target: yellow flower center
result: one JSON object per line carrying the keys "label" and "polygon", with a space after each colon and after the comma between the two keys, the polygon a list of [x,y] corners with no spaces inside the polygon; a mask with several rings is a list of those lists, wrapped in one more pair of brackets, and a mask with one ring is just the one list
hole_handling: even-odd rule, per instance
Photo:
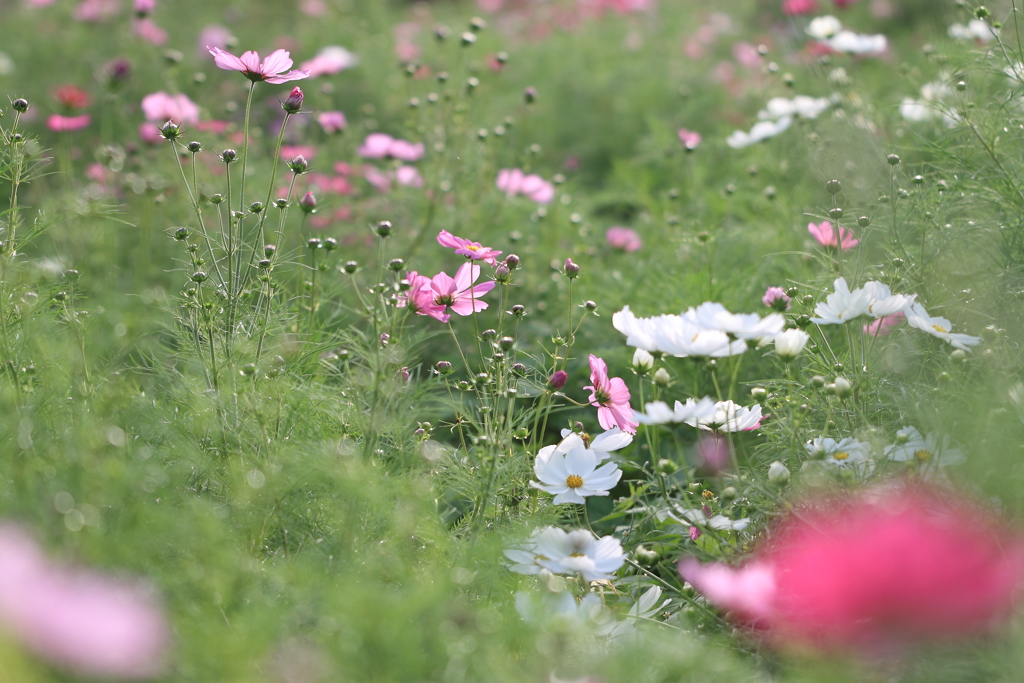
{"label": "yellow flower center", "polygon": [[475,252],[480,250],[482,247],[478,245],[466,245],[464,248]]}
{"label": "yellow flower center", "polygon": [[832,457],[836,460],[843,461],[849,458],[850,454],[847,452],[836,452]]}
{"label": "yellow flower center", "polygon": [[570,554],[570,557],[585,557],[585,553],[575,552]]}
{"label": "yellow flower center", "polygon": [[566,485],[570,488],[575,489],[582,487],[584,484],[583,478],[578,475],[572,474],[567,477],[566,481]]}
{"label": "yellow flower center", "polygon": [[936,324],[932,324],[933,329],[934,329],[940,333],[948,333],[949,331],[940,326]]}
{"label": "yellow flower center", "polygon": [[921,462],[926,462],[930,460],[933,456],[932,451],[925,449],[919,449],[914,451],[914,455],[917,460]]}

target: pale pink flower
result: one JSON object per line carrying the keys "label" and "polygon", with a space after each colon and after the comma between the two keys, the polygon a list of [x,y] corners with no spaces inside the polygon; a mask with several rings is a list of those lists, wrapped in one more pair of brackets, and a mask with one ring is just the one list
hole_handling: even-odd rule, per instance
{"label": "pale pink flower", "polygon": [[549,203],[554,197],[554,185],[535,174],[525,175],[521,169],[501,169],[496,180],[496,186],[510,197],[521,194],[535,202],[544,204]]}
{"label": "pale pink flower", "polygon": [[697,148],[700,144],[702,140],[702,136],[696,132],[683,129],[679,129],[678,134],[679,140],[687,151],[691,151]]}
{"label": "pale pink flower", "polygon": [[161,134],[160,128],[154,123],[150,122],[145,122],[139,125],[138,132],[139,138],[144,142],[148,144],[157,144],[162,143],[164,139]]}
{"label": "pale pink flower", "polygon": [[101,22],[112,18],[120,11],[120,0],[84,0],[74,9],[73,16],[76,20],[84,22]]}
{"label": "pale pink flower", "polygon": [[374,188],[383,193],[389,193],[392,188],[392,181],[390,176],[372,166],[365,166],[363,169],[363,176]]}
{"label": "pale pink flower", "polygon": [[496,13],[502,10],[506,0],[477,0],[477,5],[480,10],[489,13]]}
{"label": "pale pink flower", "polygon": [[69,117],[56,114],[52,114],[47,120],[47,127],[51,130],[57,132],[68,132],[80,130],[90,125],[91,121],[90,115],[84,114]]}
{"label": "pale pink flower", "polygon": [[154,45],[161,46],[166,44],[169,38],[168,33],[149,18],[145,17],[132,20],[132,26],[134,33],[144,40]]}
{"label": "pale pink flower", "polygon": [[425,150],[423,143],[414,144],[407,141],[393,138],[389,135],[382,133],[370,133],[356,152],[364,158],[377,159],[390,157],[408,162],[416,161],[423,157]]}
{"label": "pale pink flower", "polygon": [[328,75],[337,74],[358,64],[358,57],[341,46],[329,46],[322,49],[318,55],[312,59],[301,64],[300,69],[308,71],[310,79]]}
{"label": "pale pink flower", "polygon": [[452,312],[462,316],[466,316],[486,309],[489,305],[479,299],[495,287],[496,282],[492,280],[473,286],[480,274],[480,266],[468,262],[459,268],[454,278],[442,272],[434,276],[431,280],[431,287],[433,291],[433,303],[437,306],[450,308]]}
{"label": "pale pink flower", "polygon": [[642,247],[642,242],[638,234],[634,230],[624,227],[611,227],[606,232],[606,239],[609,245],[613,248],[622,250],[628,253],[634,252],[638,250]]}
{"label": "pale pink flower", "polygon": [[303,0],[300,4],[300,11],[301,11],[308,16],[315,17],[322,17],[326,15],[328,7],[324,0]]}
{"label": "pale pink flower", "polygon": [[280,49],[272,53],[261,63],[258,53],[251,51],[244,52],[241,57],[237,57],[219,48],[208,46],[208,50],[214,57],[216,65],[221,69],[239,71],[250,80],[254,82],[265,81],[271,84],[279,84],[308,77],[308,72],[301,70],[290,70],[293,64],[287,51]]}
{"label": "pale pink flower", "polygon": [[692,559],[679,562],[682,577],[718,605],[767,632],[777,642],[845,649],[853,648],[875,653],[925,640],[952,640],[986,632],[1009,615],[1024,575],[1024,545],[989,515],[983,514],[948,490],[914,482],[877,488],[844,497],[801,504],[793,514],[775,527],[745,566],[738,569],[719,564],[703,565]]}
{"label": "pale pink flower", "polygon": [[443,323],[447,323],[450,317],[446,310],[445,305],[435,303],[435,292],[432,286],[432,279],[419,274],[415,271],[409,271],[406,276],[406,280],[410,283],[410,288],[399,296],[395,305],[400,308],[408,307],[417,314],[433,317]]}
{"label": "pale pink flower", "polygon": [[52,5],[56,0],[26,0],[26,4],[31,7],[44,7]]}
{"label": "pale pink flower", "polygon": [[133,9],[136,14],[143,15],[152,13],[156,7],[156,0],[134,0],[133,5]]}
{"label": "pale pink flower", "polygon": [[170,95],[162,90],[144,97],[141,102],[141,108],[146,120],[161,125],[169,120],[179,125],[195,126],[199,123],[200,113],[199,107],[184,94]]}
{"label": "pale pink flower", "polygon": [[842,251],[846,251],[858,245],[859,241],[854,236],[852,232],[841,226],[839,227],[838,238],[831,222],[825,221],[818,225],[811,223],[808,224],[808,230],[818,243],[824,247],[833,248],[840,246]]}
{"label": "pale pink flower", "polygon": [[395,169],[395,178],[399,185],[416,188],[422,188],[424,184],[424,180],[420,172],[415,166],[403,165]]}
{"label": "pale pink flower", "polygon": [[869,324],[863,325],[863,332],[870,336],[886,336],[891,332],[891,328],[895,327],[906,321],[906,315],[902,310],[892,315],[882,317]]}
{"label": "pale pink flower", "polygon": [[197,43],[197,52],[200,57],[206,57],[210,55],[209,51],[209,47],[214,47],[222,49],[226,49],[232,36],[231,31],[223,26],[214,24],[205,26],[201,31]]}
{"label": "pale pink flower", "polygon": [[624,381],[620,378],[609,378],[606,362],[592,354],[589,357],[592,385],[583,388],[592,392],[588,400],[592,406],[598,407],[598,420],[602,428],[606,430],[616,427],[629,434],[635,434],[636,428],[639,423],[633,420],[633,412],[629,403],[631,395]]}
{"label": "pale pink flower", "polygon": [[0,527],[0,630],[37,655],[66,670],[97,678],[138,679],[158,676],[163,670],[170,631],[164,616],[153,597],[139,585],[115,580],[89,572],[52,565],[39,547],[22,529],[4,522]]}
{"label": "pale pink flower", "polygon": [[781,287],[768,287],[762,298],[764,305],[768,307],[781,312],[791,309],[791,299]]}
{"label": "pale pink flower", "polygon": [[331,135],[339,133],[347,128],[347,121],[344,113],[337,111],[327,111],[320,113],[317,117],[317,121],[326,134]]}
{"label": "pale pink flower", "polygon": [[471,260],[482,260],[492,266],[496,265],[496,257],[503,252],[483,246],[479,243],[463,238],[454,235],[445,230],[441,230],[437,238],[438,243],[442,246],[454,249],[454,254],[464,256]]}
{"label": "pale pink flower", "polygon": [[756,47],[749,43],[745,42],[739,42],[734,45],[732,50],[734,58],[742,65],[747,68],[754,69],[758,68],[762,65],[763,59]]}
{"label": "pale pink flower", "polygon": [[782,5],[782,10],[784,14],[791,16],[798,16],[816,13],[818,10],[818,4],[817,0],[783,0]]}
{"label": "pale pink flower", "polygon": [[405,140],[395,139],[390,147],[388,156],[406,162],[416,162],[424,156],[425,149],[423,143],[412,143]]}
{"label": "pale pink flower", "polygon": [[298,156],[302,156],[307,160],[312,160],[317,156],[318,150],[315,146],[301,145],[282,145],[280,153],[282,159],[291,160]]}

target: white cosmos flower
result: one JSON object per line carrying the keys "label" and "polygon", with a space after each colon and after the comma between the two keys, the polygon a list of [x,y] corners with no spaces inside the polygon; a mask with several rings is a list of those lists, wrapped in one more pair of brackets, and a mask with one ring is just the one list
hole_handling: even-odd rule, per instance
{"label": "white cosmos flower", "polygon": [[996,29],[983,20],[977,19],[971,19],[966,26],[959,23],[955,23],[949,27],[948,32],[949,37],[961,40],[977,40],[983,43],[988,43],[993,41],[999,36],[999,29]]}
{"label": "white cosmos flower", "polygon": [[535,464],[535,474],[541,483],[531,481],[530,485],[555,496],[554,505],[569,503],[585,504],[585,498],[589,496],[607,496],[609,492],[620,480],[622,473],[614,462],[610,462],[598,468],[598,459],[593,451],[579,446],[565,454],[554,452],[545,460],[538,459]]}
{"label": "white cosmos flower", "polygon": [[905,309],[908,324],[948,343],[954,347],[966,351],[971,351],[969,347],[978,345],[982,338],[951,332],[952,325],[949,320],[941,317],[932,317],[920,303],[914,302]]}
{"label": "white cosmos flower", "polygon": [[632,364],[635,369],[642,373],[646,373],[653,369],[655,359],[649,352],[641,348],[637,348],[632,359]]}
{"label": "white cosmos flower", "polygon": [[817,303],[815,310],[817,317],[810,319],[818,325],[829,324],[844,324],[866,313],[871,302],[870,294],[864,289],[850,291],[844,278],[840,277],[834,281],[834,292],[826,297],[826,301]]}
{"label": "white cosmos flower", "polygon": [[789,128],[792,122],[792,116],[784,116],[775,121],[760,121],[753,126],[749,133],[738,130],[734,131],[726,140],[726,144],[733,149],[741,149],[780,134]]}
{"label": "white cosmos flower", "polygon": [[674,316],[660,316],[652,318],[637,318],[632,312],[628,306],[624,306],[622,310],[613,314],[612,319],[613,327],[627,337],[626,345],[652,353],[659,351],[654,339],[654,335],[660,324],[662,319]]}
{"label": "white cosmos flower", "polygon": [[592,439],[587,435],[581,435],[565,428],[561,432],[563,439],[559,444],[547,446],[539,450],[536,459],[538,463],[549,460],[553,453],[565,454],[577,448],[587,448],[594,453],[598,462],[608,458],[610,453],[621,449],[631,444],[633,436],[622,431],[616,426]]}
{"label": "white cosmos flower", "polygon": [[761,406],[756,404],[749,408],[737,404],[729,400],[716,402],[714,414],[708,417],[696,417],[686,420],[685,423],[706,431],[734,432],[751,430],[758,427],[762,418]]}
{"label": "white cosmos flower", "polygon": [[916,295],[893,295],[888,286],[876,281],[866,282],[863,288],[868,294],[871,299],[866,312],[870,317],[880,318],[892,315],[903,310],[914,301]]}
{"label": "white cosmos flower", "polygon": [[637,628],[643,621],[651,621],[672,602],[671,598],[661,601],[662,589],[657,586],[653,586],[643,593],[631,607],[623,615],[624,619],[611,621],[597,631],[598,635],[603,635],[612,640],[639,635]]}
{"label": "white cosmos flower", "polygon": [[817,98],[799,95],[791,99],[783,97],[777,97],[769,99],[765,107],[758,114],[759,120],[777,120],[786,116],[798,116],[805,119],[815,119],[833,104],[833,100],[825,97]]}
{"label": "white cosmos flower", "polygon": [[827,15],[810,20],[806,33],[817,40],[822,41],[832,37],[842,30],[841,22],[835,16]]}
{"label": "white cosmos flower", "polygon": [[868,444],[849,437],[839,440],[823,437],[818,437],[805,445],[809,455],[823,457],[823,461],[826,465],[839,469],[851,469],[861,476],[865,476],[873,471],[875,463],[870,456],[872,447]]}
{"label": "white cosmos flower", "polygon": [[707,330],[677,315],[663,315],[650,318],[637,318],[627,306],[612,316],[613,326],[627,337],[626,341],[627,345],[653,353],[658,352],[678,357],[711,357],[716,358],[742,354],[747,348],[746,342],[740,339],[730,340],[726,333],[716,330]]}
{"label": "white cosmos flower", "polygon": [[1015,63],[1004,68],[1004,72],[1007,76],[1012,86],[1018,86],[1024,83],[1024,63],[1020,62],[1015,62]]}
{"label": "white cosmos flower", "polygon": [[667,517],[681,524],[706,528],[721,531],[725,530],[734,531],[742,531],[749,525],[750,519],[744,518],[733,520],[724,515],[709,515],[704,509],[687,509],[677,505],[667,513]]}
{"label": "white cosmos flower", "polygon": [[704,329],[719,331],[740,339],[751,340],[756,340],[767,337],[772,337],[781,331],[785,323],[785,317],[779,313],[773,313],[768,315],[763,319],[755,313],[749,314],[735,314],[730,312],[721,304],[714,302],[706,302],[695,308],[690,308],[682,317]]}
{"label": "white cosmos flower", "polygon": [[507,567],[513,572],[526,575],[534,575],[548,571],[539,564],[544,558],[538,555],[536,549],[536,538],[543,529],[535,529],[528,540],[505,550],[504,554],[512,563]]}
{"label": "white cosmos flower", "polygon": [[885,455],[891,460],[899,462],[911,461],[916,462],[923,466],[941,467],[963,463],[966,459],[963,450],[952,446],[951,436],[931,432],[924,438],[914,426],[897,430],[897,443],[886,448]]}
{"label": "white cosmos flower", "polygon": [[634,419],[641,424],[654,425],[676,423],[687,423],[692,420],[709,419],[714,417],[716,413],[716,404],[710,397],[704,397],[700,401],[690,398],[684,403],[676,401],[672,409],[663,400],[645,404],[645,413],[634,411]]}
{"label": "white cosmos flower", "polygon": [[885,52],[889,46],[886,36],[879,34],[874,35],[858,34],[847,30],[843,30],[823,42],[833,51],[849,54],[877,54]]}
{"label": "white cosmos flower", "polygon": [[790,329],[782,332],[775,336],[774,340],[775,350],[777,355],[784,360],[792,360],[799,356],[811,337],[801,329]]}
{"label": "white cosmos flower", "polygon": [[589,627],[595,629],[606,626],[612,618],[597,594],[590,593],[578,602],[570,591],[563,591],[557,594],[547,593],[536,594],[518,591],[515,598],[515,608],[525,622],[535,625],[543,625],[553,622],[562,622],[575,627]]}
{"label": "white cosmos flower", "polygon": [[545,558],[538,560],[539,564],[553,573],[565,574],[580,573],[587,582],[606,580],[610,580],[615,572],[625,563],[625,555],[619,540],[611,536],[607,536],[597,539],[589,530],[576,530],[569,533],[554,527],[546,527],[535,536],[536,546],[536,554]]}

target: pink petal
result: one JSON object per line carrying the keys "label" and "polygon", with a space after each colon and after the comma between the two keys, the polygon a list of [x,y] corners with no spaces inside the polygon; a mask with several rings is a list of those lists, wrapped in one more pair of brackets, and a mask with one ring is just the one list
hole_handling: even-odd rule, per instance
{"label": "pink petal", "polygon": [[260,72],[267,75],[278,74],[286,71],[292,67],[293,63],[288,52],[280,48],[268,56],[264,61],[260,69]]}
{"label": "pink petal", "polygon": [[445,230],[441,230],[437,238],[438,243],[444,247],[456,249],[464,247],[469,241],[456,236]]}
{"label": "pink petal", "polygon": [[245,70],[254,73],[261,73],[259,55],[254,51],[248,51],[243,53],[239,59]]}
{"label": "pink petal", "polygon": [[473,282],[478,279],[480,272],[480,266],[469,263],[465,263],[460,267],[455,276],[455,284],[457,292],[462,292],[470,288]]}
{"label": "pink petal", "polygon": [[765,563],[753,563],[740,569],[736,569],[720,564],[704,565],[692,558],[679,561],[678,567],[682,578],[691,584],[712,602],[725,609],[737,612],[747,618],[756,619],[764,619],[773,615],[776,593],[775,568]]}
{"label": "pink petal", "polygon": [[431,286],[435,293],[441,296],[451,296],[456,292],[454,280],[444,272],[440,272],[431,279]]}
{"label": "pink petal", "polygon": [[279,84],[290,81],[304,79],[309,76],[309,72],[305,70],[293,70],[281,75],[270,77],[265,79],[267,83],[274,84]]}
{"label": "pink petal", "polygon": [[227,70],[246,71],[247,67],[239,58],[219,48],[207,46],[207,49],[214,58],[216,66],[222,69]]}

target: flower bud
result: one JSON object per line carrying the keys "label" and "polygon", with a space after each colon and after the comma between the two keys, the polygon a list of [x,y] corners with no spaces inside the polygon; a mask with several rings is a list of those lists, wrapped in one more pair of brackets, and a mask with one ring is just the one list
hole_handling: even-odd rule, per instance
{"label": "flower bud", "polygon": [[348,261],[343,266],[344,273],[351,274],[355,273],[358,269],[358,261]]}
{"label": "flower bud", "polygon": [[26,99],[22,98],[17,98],[12,103],[12,108],[16,111],[20,113],[25,113],[29,108],[29,103]]}
{"label": "flower bud", "polygon": [[512,270],[517,269],[520,263],[520,257],[515,254],[509,254],[503,262]]}
{"label": "flower bud", "polygon": [[858,226],[863,228],[868,227],[871,223],[871,218],[867,216],[860,216],[858,219]]}
{"label": "flower bud", "polygon": [[506,351],[510,350],[514,347],[516,342],[515,338],[509,336],[505,336],[500,339],[498,343],[500,348]]}
{"label": "flower bud", "polygon": [[895,154],[891,154],[886,157],[888,163],[893,166],[900,164],[900,157]]}
{"label": "flower bud", "polygon": [[503,261],[495,268],[494,275],[495,281],[505,284],[509,282],[511,278],[511,273],[509,267]]}
{"label": "flower bud", "polygon": [[220,157],[223,162],[229,164],[237,160],[237,154],[235,150],[231,149],[227,149],[221,152]]}
{"label": "flower bud", "polygon": [[823,388],[826,384],[825,378],[819,375],[816,375],[811,378],[810,382],[812,387],[818,389]]}
{"label": "flower bud", "polygon": [[272,257],[276,251],[276,246],[272,244],[268,244],[263,247],[264,255],[268,258]]}
{"label": "flower bud", "polygon": [[513,305],[511,311],[514,316],[520,318],[526,315],[526,308],[522,305],[517,304]]}
{"label": "flower bud", "polygon": [[647,351],[637,347],[632,360],[632,364],[635,370],[638,374],[643,375],[651,371],[653,368],[655,360],[653,356]]}
{"label": "flower bud", "polygon": [[571,258],[567,258],[564,265],[564,275],[570,279],[574,279],[578,276],[580,269],[578,265],[572,262]]}
{"label": "flower bud", "polygon": [[597,306],[596,302],[590,300],[586,300],[583,306],[586,310],[591,312],[596,310]]}
{"label": "flower bud", "polygon": [[674,474],[678,469],[676,463],[669,459],[663,458],[658,460],[657,467],[658,471],[663,474],[668,475]]}
{"label": "flower bud", "polygon": [[800,329],[789,329],[777,334],[774,340],[776,355],[785,362],[790,362],[800,355],[810,338],[808,334]]}
{"label": "flower bud", "polygon": [[288,200],[284,198],[280,198],[274,201],[274,206],[277,208],[282,210],[288,207]]}
{"label": "flower bud", "polygon": [[299,206],[302,211],[307,214],[310,214],[315,212],[317,205],[317,200],[312,191],[308,191],[299,201]]}
{"label": "flower bud", "polygon": [[310,249],[318,249],[322,248],[322,240],[318,238],[311,238],[307,240],[307,247]]}
{"label": "flower bud", "polygon": [[208,277],[206,273],[202,271],[196,271],[191,277],[192,281],[199,283],[204,282]]}
{"label": "flower bud", "polygon": [[188,238],[190,234],[190,230],[186,227],[179,227],[175,229],[174,239],[178,241],[182,241]]}
{"label": "flower bud", "polygon": [[671,382],[671,376],[665,368],[660,368],[654,373],[653,380],[654,384],[661,386],[668,386]]}
{"label": "flower bud", "polygon": [[510,368],[514,375],[521,378],[527,374],[527,367],[522,363],[515,363]]}
{"label": "flower bud", "polygon": [[961,363],[967,360],[967,355],[962,349],[958,349],[953,351],[950,355],[950,360],[957,363]]}
{"label": "flower bud", "polygon": [[437,362],[435,366],[436,371],[441,375],[447,375],[451,374],[454,370],[453,366],[451,362],[442,360]]}
{"label": "flower bud", "polygon": [[390,236],[392,232],[393,227],[391,221],[382,221],[378,223],[375,229],[376,234],[382,238],[386,238]]}
{"label": "flower bud", "polygon": [[269,269],[272,264],[272,260],[268,259],[262,259],[257,262],[258,267],[262,269]]}
{"label": "flower bud", "polygon": [[565,386],[568,376],[565,371],[560,370],[555,372],[549,377],[548,384],[549,389],[554,390],[560,390]]}
{"label": "flower bud", "polygon": [[329,251],[333,251],[337,249],[338,243],[336,239],[332,237],[328,237],[323,240],[325,250]]}
{"label": "flower bud", "polygon": [[289,114],[297,114],[301,109],[303,103],[304,95],[301,89],[296,86],[291,91],[289,95],[282,104],[282,109]]}
{"label": "flower bud", "polygon": [[833,220],[839,220],[844,214],[844,210],[840,207],[836,207],[831,209],[830,209],[828,213],[830,218]]}
{"label": "flower bud", "polygon": [[168,140],[176,140],[180,135],[180,129],[178,125],[172,121],[168,121],[160,128],[161,136]]}
{"label": "flower bud", "polygon": [[853,392],[853,386],[847,379],[841,376],[837,376],[834,381],[836,393],[839,397],[844,398],[851,396]]}
{"label": "flower bud", "polygon": [[404,260],[400,258],[396,258],[389,261],[388,267],[391,271],[396,272],[401,271],[404,267]]}
{"label": "flower bud", "polygon": [[789,470],[784,464],[779,461],[775,461],[770,466],[768,470],[768,479],[774,484],[781,486],[788,484],[791,475]]}
{"label": "flower bud", "polygon": [[524,102],[529,105],[534,103],[537,98],[537,92],[533,85],[524,89],[523,94]]}
{"label": "flower bud", "polygon": [[289,169],[295,174],[301,174],[306,172],[309,166],[308,162],[303,155],[298,155],[289,162]]}
{"label": "flower bud", "polygon": [[641,565],[648,566],[654,565],[659,560],[659,555],[656,551],[649,549],[642,545],[640,545],[635,549],[634,554],[637,560]]}
{"label": "flower bud", "polygon": [[826,189],[830,194],[834,195],[838,194],[841,190],[841,182],[837,179],[833,179],[826,182]]}
{"label": "flower bud", "polygon": [[257,201],[250,204],[250,211],[254,214],[258,214],[262,212],[265,208],[262,202]]}
{"label": "flower bud", "polygon": [[477,39],[476,35],[468,31],[461,34],[461,42],[462,46],[467,47],[473,45]]}
{"label": "flower bud", "polygon": [[736,488],[732,486],[728,486],[721,491],[721,498],[724,500],[732,500],[736,498],[738,494],[738,492]]}
{"label": "flower bud", "polygon": [[493,329],[487,329],[480,333],[481,339],[488,341],[493,340],[497,335],[497,331]]}
{"label": "flower bud", "polygon": [[786,293],[781,287],[768,287],[762,298],[762,302],[767,306],[778,312],[783,312],[791,308],[791,296]]}
{"label": "flower bud", "polygon": [[198,153],[198,152],[202,151],[202,146],[200,142],[196,141],[193,141],[188,143],[187,147],[188,151],[194,154]]}
{"label": "flower bud", "polygon": [[767,389],[760,387],[753,387],[750,391],[751,396],[753,400],[760,403],[766,399],[768,395]]}

